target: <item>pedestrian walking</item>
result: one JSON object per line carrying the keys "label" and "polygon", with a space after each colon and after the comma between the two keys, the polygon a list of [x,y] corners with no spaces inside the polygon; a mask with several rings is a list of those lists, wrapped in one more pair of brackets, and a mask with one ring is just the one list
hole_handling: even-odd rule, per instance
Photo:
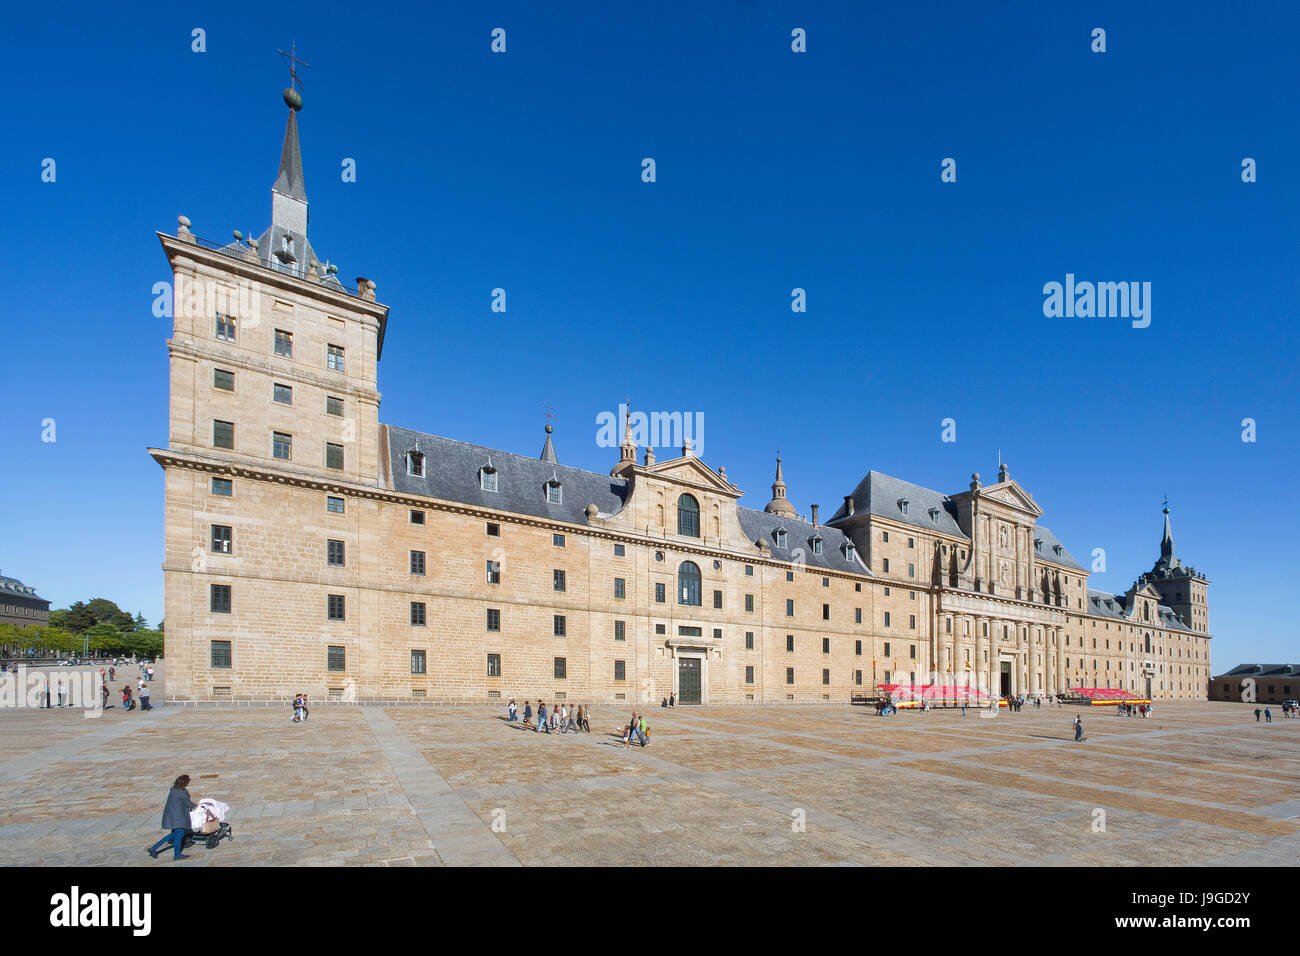
{"label": "pedestrian walking", "polygon": [[512,697],[507,705],[508,717],[508,722],[515,722],[518,718],[516,701]]}
{"label": "pedestrian walking", "polygon": [[124,685],[122,693],[122,705],[124,710],[127,711],[134,709],[135,703],[133,699],[131,689],[129,685]]}
{"label": "pedestrian walking", "polygon": [[64,707],[65,687],[62,678],[58,679],[57,689],[58,707]]}
{"label": "pedestrian walking", "polygon": [[644,749],[648,744],[648,729],[643,715],[639,722],[639,736],[641,747]]}
{"label": "pedestrian walking", "polygon": [[1083,725],[1080,717],[1076,715],[1074,719],[1074,740],[1077,742],[1082,740],[1083,732]]}
{"label": "pedestrian walking", "polygon": [[522,728],[528,728],[532,726],[532,709],[530,701],[526,700]]}
{"label": "pedestrian walking", "polygon": [[539,701],[537,713],[538,719],[537,732],[545,731],[549,734],[550,730],[547,718],[547,712],[544,702]]}
{"label": "pedestrian walking", "polygon": [[1270,709],[1266,707],[1264,711],[1265,722],[1271,723],[1272,718]]}
{"label": "pedestrian walking", "polygon": [[146,851],[153,859],[157,859],[160,850],[169,842],[173,843],[174,853],[173,860],[188,859],[186,855],[182,854],[182,845],[185,834],[191,830],[189,811],[196,809],[197,805],[191,798],[187,788],[190,782],[190,776],[183,774],[176,778],[167,796],[161,822],[162,829],[171,831]]}
{"label": "pedestrian walking", "polygon": [[150,689],[147,684],[140,689],[140,694],[141,711],[148,711],[153,709],[150,700]]}
{"label": "pedestrian walking", "polygon": [[585,706],[581,709],[580,722],[584,732],[589,733],[591,732],[589,720],[590,712],[589,706]]}
{"label": "pedestrian walking", "polygon": [[1255,716],[1257,722],[1260,722],[1262,713],[1261,709],[1257,707],[1254,711]]}

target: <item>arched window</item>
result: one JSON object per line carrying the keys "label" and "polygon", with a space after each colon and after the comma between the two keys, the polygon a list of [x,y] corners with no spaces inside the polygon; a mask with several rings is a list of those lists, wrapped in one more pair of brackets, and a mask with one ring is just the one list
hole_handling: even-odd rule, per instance
{"label": "arched window", "polygon": [[698,538],[700,534],[700,511],[698,502],[694,497],[688,494],[682,494],[677,501],[678,521],[678,534]]}
{"label": "arched window", "polygon": [[679,566],[678,579],[678,603],[682,605],[701,606],[701,574],[697,565],[690,561],[685,561]]}

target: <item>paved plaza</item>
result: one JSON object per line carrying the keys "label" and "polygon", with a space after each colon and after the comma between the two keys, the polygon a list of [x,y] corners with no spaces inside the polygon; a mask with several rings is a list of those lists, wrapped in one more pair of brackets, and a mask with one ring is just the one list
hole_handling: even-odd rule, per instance
{"label": "paved plaza", "polygon": [[[306,724],[290,723],[290,709],[157,707],[152,713],[109,711],[96,720],[71,710],[0,710],[0,861],[7,865],[567,865],[1293,865],[1300,857],[1300,719],[1256,724],[1252,706],[1228,703],[1161,703],[1152,719],[1117,717],[1111,707],[1084,711],[1087,741],[1071,740],[1072,708],[1001,712],[994,720],[950,710],[885,718],[851,706],[703,707],[647,710],[651,747],[625,749],[615,734],[632,709],[596,706],[591,735],[539,735],[504,721],[501,707],[317,706]],[[235,839],[211,850],[196,845],[188,862],[151,861],[143,849],[160,837],[159,818],[170,781],[181,772],[192,775],[191,794],[229,802]]]}

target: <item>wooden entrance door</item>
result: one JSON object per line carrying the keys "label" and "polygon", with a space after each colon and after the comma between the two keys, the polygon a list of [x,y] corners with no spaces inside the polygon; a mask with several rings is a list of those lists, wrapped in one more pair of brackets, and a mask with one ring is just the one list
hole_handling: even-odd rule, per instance
{"label": "wooden entrance door", "polygon": [[678,688],[678,703],[685,704],[701,704],[701,660],[697,658],[679,658]]}

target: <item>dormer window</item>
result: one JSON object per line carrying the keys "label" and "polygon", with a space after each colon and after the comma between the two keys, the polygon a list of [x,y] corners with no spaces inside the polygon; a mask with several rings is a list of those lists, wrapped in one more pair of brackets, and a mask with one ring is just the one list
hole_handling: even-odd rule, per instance
{"label": "dormer window", "polygon": [[784,549],[787,545],[787,532],[783,529],[776,529],[773,534],[774,536],[774,547]]}
{"label": "dormer window", "polygon": [[483,491],[495,493],[498,491],[498,471],[489,462],[481,468],[479,473],[480,479],[480,486]]}
{"label": "dormer window", "polygon": [[1057,545],[1053,545],[1053,550],[1055,554],[1059,555],[1063,552],[1063,547],[1059,544],[1055,544]]}
{"label": "dormer window", "polygon": [[929,509],[928,513],[933,523],[937,523],[937,519],[939,512],[938,508],[933,507]]}
{"label": "dormer window", "polygon": [[558,478],[554,476],[545,484],[546,501],[551,504],[562,504],[562,485]]}
{"label": "dormer window", "polygon": [[416,448],[407,452],[407,467],[408,475],[419,477],[424,477],[424,454]]}
{"label": "dormer window", "polygon": [[843,550],[846,560],[852,562],[855,558],[855,545],[851,542],[846,542],[843,546]]}
{"label": "dormer window", "polygon": [[1034,546],[1036,552],[1041,552],[1042,538],[1034,538]]}
{"label": "dormer window", "polygon": [[908,515],[910,502],[907,498],[902,498],[897,501],[900,511],[904,515]]}
{"label": "dormer window", "polygon": [[820,537],[814,537],[811,542],[813,554],[820,555],[823,553],[823,539]]}

